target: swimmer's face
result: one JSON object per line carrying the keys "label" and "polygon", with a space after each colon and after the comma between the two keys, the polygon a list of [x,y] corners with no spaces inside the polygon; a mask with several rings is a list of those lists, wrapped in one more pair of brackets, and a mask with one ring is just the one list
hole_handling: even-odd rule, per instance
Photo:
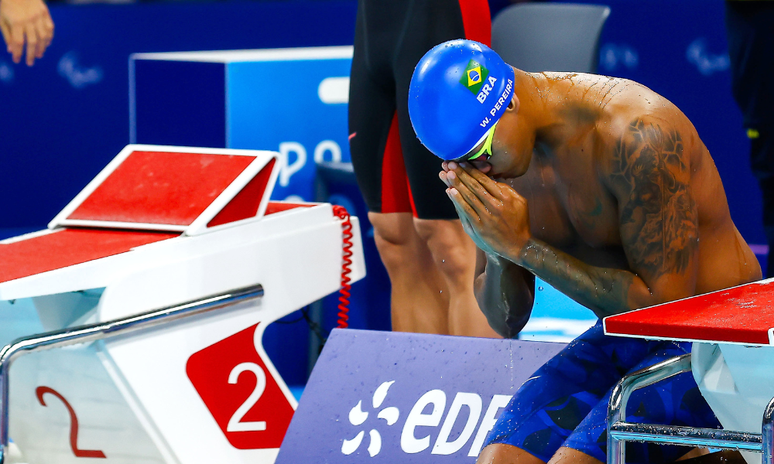
{"label": "swimmer's face", "polygon": [[487,132],[481,142],[469,152],[463,156],[453,160],[459,163],[463,163],[464,162],[473,164],[476,168],[485,172],[487,169],[489,159],[492,155],[492,144],[497,124],[496,122]]}
{"label": "swimmer's face", "polygon": [[492,143],[497,124],[497,122],[495,122],[485,135],[483,141],[467,154],[462,157],[459,161],[463,161],[472,162],[477,160],[480,161],[487,161],[492,155]]}
{"label": "swimmer's face", "polygon": [[493,127],[485,140],[460,160],[466,161],[482,172],[493,178],[512,178],[521,176],[525,173],[531,160],[531,146],[534,140],[525,140],[524,134],[520,134],[517,118],[518,100],[514,98],[501,118]]}

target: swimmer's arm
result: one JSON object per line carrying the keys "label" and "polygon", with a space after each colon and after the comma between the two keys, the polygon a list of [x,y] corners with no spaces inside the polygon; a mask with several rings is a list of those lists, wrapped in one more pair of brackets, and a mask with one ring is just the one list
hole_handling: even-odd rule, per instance
{"label": "swimmer's arm", "polygon": [[[544,280],[566,295],[595,312],[600,317],[630,310],[627,292],[633,277],[632,272],[593,267],[531,236],[527,201],[507,184],[496,182],[477,169],[449,162],[448,169],[439,175],[448,186],[447,193],[454,204],[465,230],[479,248],[489,255],[501,257],[499,263],[510,262],[511,266],[498,266],[503,270],[521,268]],[[503,279],[494,274],[486,276],[486,298],[479,297],[479,306],[495,311],[503,306],[493,306],[493,301],[501,305],[512,303],[501,291]],[[498,326],[491,326],[499,332]]]}
{"label": "swimmer's arm", "polygon": [[527,322],[531,313],[534,296],[534,275],[509,261],[495,254],[485,254],[486,266],[483,272],[476,277],[475,284],[475,295],[480,308],[485,315],[490,326],[500,335],[506,338],[513,338],[518,334]]}
{"label": "swimmer's arm", "polygon": [[691,192],[691,171],[687,155],[684,155],[681,130],[665,120],[644,117],[633,120],[619,140],[611,155],[610,168],[604,177],[606,184],[618,201],[619,225],[623,247],[630,267],[634,274],[628,294],[630,308],[638,308],[695,295],[698,267],[699,221],[697,207]]}
{"label": "swimmer's arm", "polygon": [[639,119],[634,121],[620,138],[612,154],[610,168],[605,177],[605,183],[618,202],[619,224],[623,248],[631,270],[608,269],[590,266],[533,239],[529,239],[516,260],[580,303],[589,307],[601,317],[694,295],[698,268],[698,214],[689,186],[689,169],[683,160],[680,132],[662,128],[657,124]]}
{"label": "swimmer's arm", "polygon": [[659,303],[668,300],[658,301],[650,291],[647,284],[640,278],[630,271],[617,269],[591,266],[543,242],[531,238],[517,255],[509,257],[560,291],[580,304],[589,308],[600,318]]}
{"label": "swimmer's arm", "polygon": [[[476,260],[476,277],[474,283],[474,291],[477,302],[492,329],[505,338],[513,338],[520,332],[530,317],[534,298],[534,275],[519,266],[500,256],[484,242],[476,231],[480,224],[472,224],[470,216],[459,202],[454,202],[463,228],[478,246]],[[446,182],[446,175],[442,174],[440,178]]]}

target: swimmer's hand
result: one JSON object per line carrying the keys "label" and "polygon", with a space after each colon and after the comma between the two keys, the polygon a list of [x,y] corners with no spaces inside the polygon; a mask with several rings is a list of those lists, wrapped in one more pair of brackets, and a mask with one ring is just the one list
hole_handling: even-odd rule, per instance
{"label": "swimmer's hand", "polygon": [[527,201],[508,185],[494,181],[483,172],[466,163],[459,163],[452,161],[443,163],[443,171],[438,175],[448,187],[446,193],[453,202],[465,230],[480,249],[487,253],[495,254],[511,260],[519,256],[531,237]]}
{"label": "swimmer's hand", "polygon": [[36,59],[42,58],[44,52],[51,42],[54,30],[54,25],[47,7],[42,0],[0,0],[0,29],[7,45],[7,50],[12,56],[14,63],[20,63],[26,45],[26,64],[31,67]]}

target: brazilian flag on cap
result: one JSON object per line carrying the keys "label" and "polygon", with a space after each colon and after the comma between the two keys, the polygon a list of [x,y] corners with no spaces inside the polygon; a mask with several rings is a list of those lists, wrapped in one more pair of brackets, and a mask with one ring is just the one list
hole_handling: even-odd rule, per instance
{"label": "brazilian flag on cap", "polygon": [[488,70],[477,62],[472,59],[471,58],[460,81],[463,85],[475,95],[477,95],[486,80],[488,76]]}

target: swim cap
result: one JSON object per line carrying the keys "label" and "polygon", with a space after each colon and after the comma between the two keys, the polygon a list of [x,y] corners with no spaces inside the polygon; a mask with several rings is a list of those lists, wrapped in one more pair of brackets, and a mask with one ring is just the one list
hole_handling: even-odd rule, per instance
{"label": "swim cap", "polygon": [[421,143],[437,156],[445,160],[452,160],[462,157],[478,145],[486,136],[491,127],[497,122],[505,111],[513,95],[514,81],[514,70],[486,45],[471,40],[451,40],[436,46],[425,54],[416,66],[410,83],[408,109],[413,127]]}

